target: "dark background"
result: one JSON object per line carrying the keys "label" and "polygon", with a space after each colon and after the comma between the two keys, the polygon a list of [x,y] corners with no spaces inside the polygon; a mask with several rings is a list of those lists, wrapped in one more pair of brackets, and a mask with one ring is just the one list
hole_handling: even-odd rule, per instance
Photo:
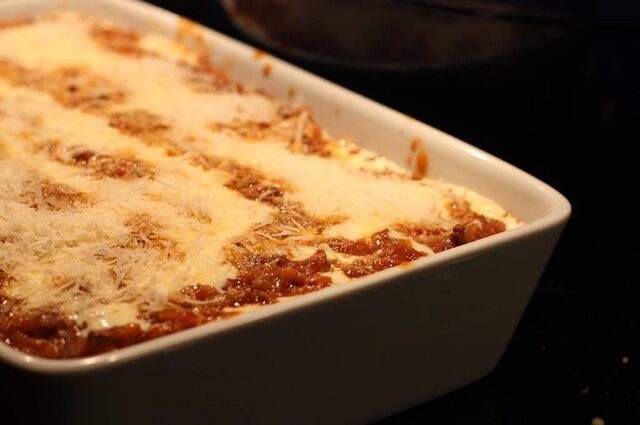
{"label": "dark background", "polygon": [[[574,213],[506,353],[495,371],[486,378],[459,391],[383,420],[380,424],[590,424],[595,416],[603,418],[607,424],[640,424],[640,285],[637,268],[640,263],[640,221],[636,208],[639,162],[637,154],[638,126],[640,31],[637,23],[638,7],[614,1],[580,2],[580,20],[564,36],[542,45],[479,63],[395,73],[346,70],[285,58],[311,71],[463,139],[523,169],[557,188],[571,201]],[[152,2],[256,46],[229,22],[217,1],[183,1],[157,0]]]}

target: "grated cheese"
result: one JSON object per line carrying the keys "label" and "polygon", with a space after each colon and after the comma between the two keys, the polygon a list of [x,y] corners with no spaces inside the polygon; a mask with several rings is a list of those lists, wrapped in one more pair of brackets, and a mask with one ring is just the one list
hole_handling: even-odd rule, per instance
{"label": "grated cheese", "polygon": [[[283,114],[286,105],[260,92],[225,81],[223,77],[197,69],[199,55],[170,40],[151,35],[141,35],[136,48],[143,53],[127,55],[101,46],[90,34],[97,20],[70,13],[48,14],[31,24],[0,30],[0,271],[12,279],[0,289],[26,310],[57,309],[80,324],[83,333],[133,323],[150,325],[140,312],[161,310],[175,294],[190,285],[204,284],[223,291],[226,282],[239,272],[225,256],[225,248],[237,245],[253,255],[257,253],[256,241],[272,245],[285,244],[293,260],[302,261],[322,247],[331,261],[354,262],[354,256],[332,251],[320,238],[360,239],[400,223],[421,223],[451,229],[457,223],[447,212],[447,205],[458,198],[469,201],[476,212],[504,222],[510,228],[521,224],[495,203],[467,189],[429,180],[413,181],[400,166],[345,141],[333,142],[328,135],[331,158],[304,153],[303,144],[314,119],[306,108],[298,108],[298,113]],[[266,189],[253,198],[229,183],[234,177],[234,163],[250,168]],[[135,132],[114,126],[109,117],[133,112],[137,113]],[[119,95],[110,101],[99,87],[85,87],[88,81],[103,81]],[[350,280],[339,269],[324,273],[337,284]],[[14,75],[16,69],[45,78],[46,84]],[[61,70],[80,77],[54,85]],[[244,124],[259,128],[249,136],[233,129]],[[414,250],[433,255],[432,248],[410,240]],[[155,127],[144,128],[142,117],[158,117]],[[324,227],[306,225],[308,219],[327,221]],[[283,207],[288,209],[287,221],[277,221]],[[138,167],[137,172],[124,175],[123,167]],[[98,96],[99,103],[86,103],[86,96]],[[77,102],[61,101],[61,93]],[[228,130],[216,132],[211,123]],[[146,138],[136,133],[150,131]],[[211,166],[201,165],[206,158]]]}

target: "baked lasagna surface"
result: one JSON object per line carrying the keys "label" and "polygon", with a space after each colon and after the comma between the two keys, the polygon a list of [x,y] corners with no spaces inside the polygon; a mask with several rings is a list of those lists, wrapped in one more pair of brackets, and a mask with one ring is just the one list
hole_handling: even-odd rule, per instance
{"label": "baked lasagna surface", "polygon": [[0,340],[29,354],[54,358],[78,357],[104,352],[229,316],[250,308],[346,282],[515,227],[520,223],[495,203],[471,191],[418,176],[344,139],[331,138],[315,123],[309,109],[232,81],[195,51],[160,36],[138,34],[99,20],[71,13],[58,13],[0,25]]}

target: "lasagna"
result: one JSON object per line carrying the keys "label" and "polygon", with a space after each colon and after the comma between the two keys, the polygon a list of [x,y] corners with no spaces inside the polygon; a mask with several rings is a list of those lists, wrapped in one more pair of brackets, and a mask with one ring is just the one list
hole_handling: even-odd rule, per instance
{"label": "lasagna", "polygon": [[89,16],[62,12],[0,24],[0,340],[26,353],[49,358],[74,358],[110,351],[331,286],[341,284],[519,226],[520,222],[495,203],[467,189],[425,178],[426,156],[416,142],[416,170],[408,170],[345,139],[329,136],[314,120],[311,109],[295,102],[280,100],[263,91],[234,81],[208,61],[202,52],[161,36],[140,34]]}

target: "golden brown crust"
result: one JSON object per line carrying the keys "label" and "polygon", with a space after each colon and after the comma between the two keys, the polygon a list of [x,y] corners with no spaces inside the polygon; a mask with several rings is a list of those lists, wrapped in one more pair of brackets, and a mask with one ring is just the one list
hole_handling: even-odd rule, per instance
{"label": "golden brown crust", "polygon": [[64,184],[43,181],[35,185],[28,191],[22,193],[20,197],[24,203],[37,210],[43,209],[53,211],[59,211],[65,209],[81,207],[88,205],[88,194],[75,190]]}
{"label": "golden brown crust", "polygon": [[97,23],[90,28],[90,34],[94,41],[102,47],[110,50],[118,54],[129,55],[137,57],[150,53],[143,50],[139,44],[141,36],[136,32],[113,26]]}
{"label": "golden brown crust", "polygon": [[123,241],[118,244],[118,247],[133,249],[154,249],[162,253],[165,258],[171,260],[184,260],[184,253],[177,242],[163,234],[164,226],[154,221],[150,215],[146,213],[142,213],[130,216],[124,224],[130,229],[130,232]]}
{"label": "golden brown crust", "polygon": [[78,146],[72,146],[64,145],[58,142],[50,142],[43,147],[49,154],[51,158],[63,164],[73,166],[90,170],[93,177],[98,179],[106,177],[127,180],[131,180],[141,178],[153,178],[154,172],[150,164],[138,159],[107,154],[103,154]]}
{"label": "golden brown crust", "polygon": [[112,84],[108,79],[101,76],[94,75],[83,69],[74,67],[64,67],[51,72],[44,72],[30,69],[5,59],[0,59],[0,77],[13,85],[30,88],[48,93],[54,99],[64,107],[81,109],[87,111],[102,111],[113,105],[121,103],[125,100],[126,96],[125,92]]}

